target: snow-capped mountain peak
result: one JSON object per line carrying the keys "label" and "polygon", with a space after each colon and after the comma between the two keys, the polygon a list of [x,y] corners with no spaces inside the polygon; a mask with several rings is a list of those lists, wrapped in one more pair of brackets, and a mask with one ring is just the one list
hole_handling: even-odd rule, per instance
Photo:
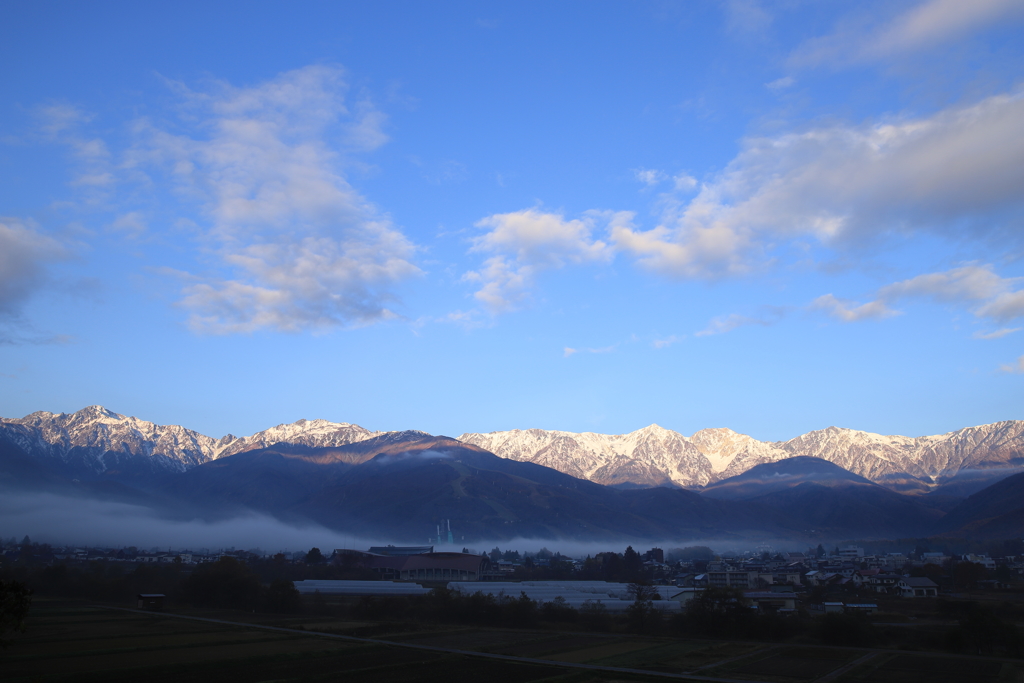
{"label": "snow-capped mountain peak", "polygon": [[[916,437],[877,434],[832,426],[780,442],[765,442],[727,428],[705,428],[688,437],[655,424],[621,435],[534,429],[462,434],[458,439],[509,459],[538,463],[573,476],[605,484],[672,485],[698,487],[745,472],[755,466],[797,456],[811,456],[827,460],[875,482],[905,489],[926,488],[966,470],[1024,469],[1024,421],[1007,421],[961,429],[947,434]],[[336,447],[382,436],[395,442],[427,434],[423,432],[375,432],[352,423],[302,419],[241,437],[229,434],[216,439],[178,425],[159,425],[93,405],[70,414],[39,411],[18,419],[0,418],[0,437],[9,439],[33,456],[67,472],[85,475],[118,472],[184,471],[217,458],[283,443],[320,447]]]}
{"label": "snow-capped mountain peak", "polygon": [[303,444],[314,447],[343,445],[378,435],[357,425],[320,420],[300,420],[294,423],[280,425],[247,437],[226,436],[216,439],[178,425],[160,425],[117,413],[95,404],[69,414],[40,411],[18,419],[0,418],[0,433],[28,452],[82,474],[94,474],[130,466],[135,468],[183,471],[213,459],[282,442]]}
{"label": "snow-capped mountain peak", "polygon": [[967,468],[1024,468],[1024,421],[1009,421],[962,429],[942,435],[915,437],[884,435],[833,426],[808,433],[784,442],[764,442],[726,428],[702,429],[690,437],[653,425],[621,436],[530,429],[484,434],[463,434],[459,439],[479,446],[504,457],[546,465],[572,475],[607,484],[629,482],[648,485],[667,483],[690,487],[703,485],[743,473],[754,466],[797,456],[811,456],[827,460],[878,483],[905,488],[926,488]]}

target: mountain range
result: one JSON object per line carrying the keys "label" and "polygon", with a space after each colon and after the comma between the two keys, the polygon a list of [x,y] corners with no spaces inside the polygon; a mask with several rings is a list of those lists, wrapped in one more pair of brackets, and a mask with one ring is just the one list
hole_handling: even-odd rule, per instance
{"label": "mountain range", "polygon": [[242,437],[212,438],[180,426],[162,426],[92,406],[71,414],[35,413],[20,419],[0,419],[0,488],[49,491],[149,505],[170,514],[222,517],[253,509],[287,520],[316,522],[335,529],[420,541],[441,519],[452,519],[466,537],[499,539],[526,536],[585,539],[791,536],[805,538],[899,537],[974,530],[988,535],[1024,529],[1024,498],[1014,497],[1024,475],[1014,476],[1024,462],[1024,422],[1002,422],[930,437],[890,437],[831,427],[784,442],[763,442],[727,429],[706,429],[688,437],[654,425],[623,436],[532,430],[460,435],[457,439],[418,432],[374,432],[352,424],[307,419]]}
{"label": "mountain range", "polygon": [[983,481],[987,472],[994,477],[1024,468],[1024,421],[1006,421],[958,430],[942,435],[917,437],[887,436],[836,427],[813,431],[783,442],[763,442],[725,428],[700,430],[690,437],[653,425],[625,435],[548,431],[535,429],[460,435],[459,441],[475,444],[502,457],[541,464],[602,484],[676,485],[686,487],[701,487],[742,473],[757,465],[800,456],[810,456],[826,460],[863,477],[896,490],[925,493],[970,472]]}
{"label": "mountain range", "polygon": [[[894,490],[925,493],[955,481],[971,480],[974,491],[1004,475],[1024,469],[1024,421],[1004,421],[933,436],[888,436],[835,427],[813,431],[782,442],[766,442],[725,428],[703,429],[688,437],[655,424],[621,436],[534,429],[462,434],[457,440],[480,447],[503,458],[544,465],[575,477],[606,485],[702,487],[744,472],[757,465],[798,456],[811,456],[835,463],[845,469]],[[163,426],[115,413],[100,406],[89,406],[72,414],[37,412],[19,419],[0,418],[0,433],[33,455],[59,469],[89,477],[110,471],[129,472],[186,471],[200,464],[231,455],[283,443],[315,447],[336,447],[370,439],[382,434],[353,424],[316,419],[278,425],[250,436],[213,438],[178,425]]]}

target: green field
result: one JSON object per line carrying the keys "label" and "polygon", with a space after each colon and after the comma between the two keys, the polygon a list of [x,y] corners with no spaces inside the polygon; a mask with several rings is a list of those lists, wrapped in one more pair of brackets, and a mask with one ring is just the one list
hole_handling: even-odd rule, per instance
{"label": "green field", "polygon": [[[942,683],[968,680],[982,683],[1024,680],[1024,669],[1020,663],[992,659],[803,645],[781,645],[612,634],[484,628],[404,622],[334,620],[315,616],[277,618],[234,612],[175,610],[171,613],[146,613],[97,607],[82,602],[36,599],[26,632],[0,652],[0,678],[5,681],[176,681],[188,680],[263,681],[343,680],[357,682],[468,680],[472,676],[488,682],[569,681],[650,681],[667,679],[643,674],[636,670],[727,681],[760,681],[780,683],[810,683],[815,680]],[[415,648],[410,645],[461,650],[535,660],[531,662],[495,659]],[[370,643],[318,635],[311,632],[389,641]],[[179,618],[183,616],[246,622],[236,625]],[[616,669],[592,670],[569,668],[558,663],[593,665]],[[267,630],[266,626],[291,629],[286,631]]]}

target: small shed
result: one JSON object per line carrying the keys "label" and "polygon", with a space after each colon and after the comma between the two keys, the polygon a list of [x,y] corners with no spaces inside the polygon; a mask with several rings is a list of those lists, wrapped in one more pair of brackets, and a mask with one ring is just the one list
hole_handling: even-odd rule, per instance
{"label": "small shed", "polygon": [[778,610],[794,610],[796,607],[796,595],[792,591],[788,592],[762,591],[748,591],[744,593],[744,598],[750,601],[759,611],[766,612],[774,612]]}
{"label": "small shed", "polygon": [[154,611],[162,611],[164,606],[165,594],[158,594],[149,593],[145,594],[137,594],[137,608]]}

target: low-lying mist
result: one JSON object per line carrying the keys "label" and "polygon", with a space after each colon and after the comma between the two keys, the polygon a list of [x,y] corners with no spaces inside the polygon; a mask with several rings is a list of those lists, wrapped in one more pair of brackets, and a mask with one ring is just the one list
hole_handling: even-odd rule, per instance
{"label": "low-lying mist", "polygon": [[[250,511],[211,521],[197,517],[190,520],[168,519],[146,506],[61,495],[50,492],[0,491],[0,538],[30,536],[33,541],[58,546],[78,546],[192,549],[261,548],[271,552],[295,552],[317,547],[328,553],[335,549],[365,550],[372,546],[427,544],[427,533],[422,540],[363,536],[339,532],[314,523],[288,523],[266,514]],[[463,540],[457,535],[453,545],[433,543],[435,550],[469,550],[475,553],[488,552],[495,548],[533,553],[545,548],[575,558],[611,551],[623,552],[628,544],[641,553],[656,546],[665,550],[699,545],[710,547],[717,552],[744,552],[766,544],[777,550],[805,551],[809,545],[806,540],[770,538],[756,539],[691,538],[588,541],[554,538],[479,539]]]}
{"label": "low-lying mist", "polygon": [[59,545],[79,545],[109,547],[136,546],[142,548],[249,548],[258,547],[276,551],[307,550],[314,546],[327,549],[342,548],[366,548],[370,542],[316,525],[291,525],[267,515],[253,512],[231,518],[212,521],[197,519],[186,521],[162,519],[151,509],[141,506],[83,498],[70,498],[51,493],[5,492],[0,497],[0,536],[20,538],[28,534],[33,541]]}

